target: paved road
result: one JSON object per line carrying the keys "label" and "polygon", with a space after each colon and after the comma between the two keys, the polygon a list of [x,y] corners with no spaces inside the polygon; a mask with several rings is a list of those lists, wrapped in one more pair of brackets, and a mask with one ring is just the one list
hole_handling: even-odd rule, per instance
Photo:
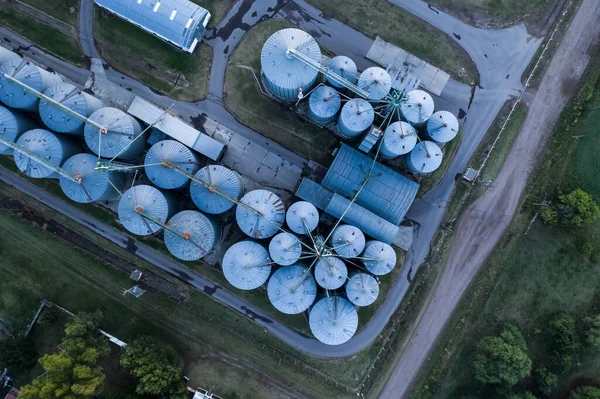
{"label": "paved road", "polygon": [[567,85],[573,88],[582,75],[590,59],[588,51],[592,42],[597,42],[600,32],[600,3],[596,0],[585,0],[556,52],[552,61],[529,108],[529,112],[522,129],[503,167],[495,181],[494,189],[489,190],[465,211],[459,220],[444,271],[420,322],[413,334],[382,395],[383,399],[408,396],[408,391],[420,368],[425,362],[438,337],[462,296],[508,227],[515,213],[529,177],[543,151],[545,142],[552,133],[560,113],[570,98],[563,89]]}

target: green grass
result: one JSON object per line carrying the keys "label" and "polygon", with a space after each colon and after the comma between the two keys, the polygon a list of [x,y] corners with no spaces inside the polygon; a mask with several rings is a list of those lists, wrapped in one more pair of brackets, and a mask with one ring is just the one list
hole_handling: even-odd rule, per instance
{"label": "green grass", "polygon": [[[192,55],[179,51],[174,47],[115,16],[100,12],[96,7],[95,14],[95,37],[99,51],[104,59],[115,68],[122,72],[175,99],[186,101],[194,101],[206,98],[208,94],[208,85],[212,60],[212,49],[204,43],[200,44]],[[187,87],[173,84],[179,79],[180,83],[187,81]]]}
{"label": "green grass", "polygon": [[516,23],[524,20],[531,21],[537,21],[544,13],[551,2],[547,0],[442,0],[430,0],[429,2],[445,9],[454,14],[463,17],[467,16],[467,21],[478,20],[481,15],[485,17],[483,22],[487,19],[491,19],[492,22],[501,24],[506,23]]}
{"label": "green grass", "polygon": [[386,0],[308,0],[323,12],[351,26],[373,39],[377,36],[400,47],[410,53],[443,70],[459,81],[469,84],[478,81],[478,74],[475,65],[466,52],[455,43],[452,39],[430,25],[400,8],[391,4]]}
{"label": "green grass", "polygon": [[460,145],[462,137],[462,128],[455,138],[444,146],[442,150],[444,155],[441,166],[432,173],[423,177],[419,182],[420,186],[419,189],[418,196],[422,196],[440,182],[445,175]]}
{"label": "green grass", "polygon": [[39,10],[73,26],[78,27],[78,12],[80,4],[80,0],[53,0],[49,1],[45,0],[20,0],[23,2]]}
{"label": "green grass", "polygon": [[289,149],[310,160],[314,160],[324,166],[328,166],[333,161],[329,151],[338,143],[338,139],[329,131],[315,126],[309,123],[300,121],[298,115],[281,104],[262,95],[259,88],[250,71],[238,67],[238,64],[252,67],[256,73],[260,75],[260,51],[265,41],[271,34],[280,29],[292,27],[288,22],[276,20],[268,20],[255,26],[246,34],[230,57],[225,77],[224,92],[224,103],[226,107],[238,121]]}
{"label": "green grass", "polygon": [[192,2],[197,4],[206,9],[211,13],[211,19],[207,27],[208,29],[213,28],[219,23],[233,4],[235,0],[191,0]]}
{"label": "green grass", "polygon": [[40,23],[6,6],[0,7],[0,24],[22,36],[41,48],[60,58],[73,64],[81,66],[84,65],[85,59],[76,40],[55,29]]}
{"label": "green grass", "polygon": [[[548,347],[549,338],[545,332],[547,320],[558,312],[568,312],[578,321],[588,315],[597,314],[600,309],[600,275],[597,271],[600,251],[600,222],[583,228],[548,228],[538,220],[525,236],[526,229],[534,213],[539,209],[534,204],[544,199],[551,199],[558,191],[581,187],[593,194],[596,200],[600,200],[600,182],[597,177],[598,164],[597,151],[600,141],[597,127],[600,120],[600,69],[598,62],[600,56],[596,52],[576,97],[564,111],[541,164],[533,177],[521,210],[517,215],[507,234],[465,296],[425,368],[423,376],[413,398],[452,398],[460,396],[493,397],[494,392],[475,381],[470,367],[477,342],[484,336],[496,334],[504,323],[513,323],[521,329],[528,343],[530,357],[538,364],[550,361]],[[597,371],[600,367],[600,355],[581,346],[575,353],[575,361],[572,366],[560,374],[556,397],[566,397],[571,384],[586,378],[593,383],[599,383]],[[577,246],[584,241],[592,242],[594,250],[592,256],[583,255]],[[531,388],[525,380],[515,391]],[[572,138],[583,135],[580,139]]]}

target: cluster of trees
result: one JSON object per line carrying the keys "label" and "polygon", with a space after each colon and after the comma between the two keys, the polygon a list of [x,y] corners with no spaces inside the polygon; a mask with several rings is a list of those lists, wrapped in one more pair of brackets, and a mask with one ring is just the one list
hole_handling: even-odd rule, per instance
{"label": "cluster of trees", "polygon": [[587,193],[581,189],[576,189],[567,194],[560,194],[557,201],[553,204],[545,208],[541,215],[544,222],[548,225],[554,226],[557,225],[578,227],[593,223],[600,217],[600,209],[590,194]]}
{"label": "cluster of trees", "polygon": [[[485,337],[478,343],[476,352],[473,362],[473,372],[476,379],[481,383],[495,387],[497,391],[512,399],[534,399],[537,395],[542,397],[551,395],[558,385],[560,374],[572,365],[577,349],[600,351],[600,315],[586,317],[580,321],[578,330],[575,320],[567,314],[558,314],[549,321],[546,330],[546,344],[548,355],[535,364],[529,357],[526,341],[517,327],[511,325],[505,326],[498,336]],[[584,387],[573,392],[569,399],[600,399],[600,389],[588,387]],[[510,394],[514,390],[525,388],[530,390],[516,394]]]}

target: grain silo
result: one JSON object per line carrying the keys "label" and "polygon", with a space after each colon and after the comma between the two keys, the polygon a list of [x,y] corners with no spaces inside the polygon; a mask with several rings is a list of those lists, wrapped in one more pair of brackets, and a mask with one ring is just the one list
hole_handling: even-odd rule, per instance
{"label": "grain silo", "polygon": [[333,290],[341,287],[346,282],[348,275],[348,269],[344,262],[339,258],[332,256],[328,256],[319,258],[316,263],[314,272],[317,283],[322,287],[329,290]]}
{"label": "grain silo", "polygon": [[445,143],[450,141],[455,138],[459,130],[459,124],[457,119],[451,112],[445,111],[439,111],[434,113],[427,123],[427,133],[432,140],[438,143]]}
{"label": "grain silo", "polygon": [[153,220],[163,224],[176,212],[177,204],[174,198],[168,192],[163,192],[156,188],[148,185],[139,185],[131,188],[124,193],[119,202],[118,209],[118,214],[120,222],[127,230],[136,235],[149,235],[158,232],[162,227]]}
{"label": "grain silo", "polygon": [[418,137],[415,129],[408,122],[398,121],[390,124],[386,129],[384,133],[380,149],[381,156],[388,159],[393,159],[399,156],[409,153],[416,145]]}
{"label": "grain silo", "polygon": [[272,260],[276,263],[282,266],[288,266],[297,262],[300,258],[302,254],[302,245],[298,238],[292,234],[285,232],[278,234],[271,240],[269,247],[269,253]]}
{"label": "grain silo", "polygon": [[[61,82],[46,89],[44,94],[59,103],[84,117],[88,117],[94,112],[104,106],[101,100],[88,94],[83,92],[80,88],[68,83]],[[84,123],[82,119],[76,117],[43,99],[39,102],[39,111],[41,119],[48,128],[56,132],[78,135],[83,135]]]}
{"label": "grain silo", "polygon": [[78,181],[76,182],[63,176],[59,176],[62,192],[70,199],[79,203],[87,203],[99,201],[109,201],[118,198],[124,187],[125,182],[125,178],[122,173],[96,169],[97,161],[97,157],[91,154],[81,153],[71,157],[62,165],[62,169],[67,173],[75,177]]}
{"label": "grain silo", "polygon": [[[56,135],[44,129],[34,129],[26,132],[19,137],[17,144],[48,162],[59,167],[69,158],[80,151],[80,148],[68,138]],[[60,176],[51,169],[43,165],[26,155],[18,151],[14,151],[14,160],[17,167],[28,176],[34,178],[57,178]]]}
{"label": "grain silo", "polygon": [[336,296],[331,296],[322,299],[315,304],[310,311],[309,320],[310,329],[315,337],[321,342],[328,345],[339,345],[349,341],[356,332],[358,325],[358,314],[354,306],[346,299]]}
{"label": "grain silo", "polygon": [[366,244],[363,256],[363,262],[368,271],[375,275],[384,275],[390,273],[394,268],[396,266],[397,258],[396,254],[393,248],[389,245],[380,241],[368,241]]}
{"label": "grain silo", "polygon": [[420,90],[414,90],[407,93],[404,98],[400,107],[401,113],[406,120],[413,125],[420,125],[428,121],[434,112],[434,102],[432,97],[427,92]]}
{"label": "grain silo", "polygon": [[[16,111],[0,106],[0,136],[1,138],[14,143],[21,135],[27,131],[36,128],[36,123],[28,117]],[[0,155],[13,155],[13,150],[0,142]]]}
{"label": "grain silo", "polygon": [[192,175],[196,173],[200,166],[199,156],[193,152],[186,146],[179,142],[174,140],[163,140],[153,145],[146,154],[144,163],[146,175],[157,187],[165,189],[179,189],[184,187],[189,182],[189,178],[177,170],[170,167],[166,164],[172,165]]}
{"label": "grain silo", "polygon": [[[328,62],[327,66],[330,70],[346,80],[352,84],[356,83],[358,73],[356,65],[353,60],[348,57],[344,56],[336,56]],[[339,88],[343,88],[343,86],[335,81],[336,80],[327,79],[329,84],[334,87]]]}
{"label": "grain silo", "polygon": [[331,241],[333,250],[339,255],[345,258],[351,258],[359,256],[365,248],[365,237],[361,230],[354,226],[348,225],[340,225],[333,230]]}
{"label": "grain silo", "polygon": [[98,110],[90,115],[89,119],[107,129],[102,132],[95,126],[88,123],[84,129],[85,140],[89,148],[96,154],[102,157],[107,158],[132,159],[141,155],[146,146],[147,133],[138,138],[142,131],[142,128],[139,122],[131,116],[118,109],[110,107],[106,107]]}
{"label": "grain silo", "polygon": [[287,212],[286,217],[287,225],[294,233],[303,235],[308,234],[316,228],[319,222],[319,214],[317,208],[309,202],[303,201],[298,201],[290,206]]}
{"label": "grain silo", "polygon": [[353,138],[358,136],[363,132],[370,127],[374,120],[375,113],[372,106],[367,100],[355,98],[347,102],[343,107],[338,119],[338,129],[343,138]]}
{"label": "grain silo", "polygon": [[407,168],[414,174],[425,174],[433,172],[439,168],[443,159],[443,153],[438,145],[431,141],[422,141],[415,146],[415,147],[409,154],[405,155],[405,163]]}
{"label": "grain silo", "polygon": [[165,244],[170,253],[180,260],[189,261],[194,261],[203,257],[214,249],[218,244],[221,238],[221,228],[214,218],[193,210],[185,210],[174,215],[166,224],[168,228],[164,230],[164,238]]}
{"label": "grain silo", "polygon": [[231,246],[226,252],[222,261],[222,266],[223,272],[228,282],[236,288],[243,290],[250,290],[255,289],[263,285],[268,279],[270,275],[272,262],[266,249],[261,245],[257,243],[249,241],[241,241]]}
{"label": "grain silo", "polygon": [[278,31],[269,37],[263,46],[261,53],[261,67],[266,85],[270,92],[278,98],[284,101],[297,101],[300,89],[305,95],[315,83],[319,74],[318,70],[308,65],[291,53],[296,52],[301,57],[318,64],[321,62],[321,52],[319,46],[312,36],[299,29],[290,28]]}
{"label": "grain silo", "polygon": [[283,267],[274,272],[268,283],[268,296],[271,303],[276,309],[285,314],[298,314],[307,310],[313,303],[316,297],[317,287],[313,277],[306,268],[297,265]]}
{"label": "grain silo", "polygon": [[268,238],[276,234],[284,223],[285,217],[285,206],[279,197],[272,192],[267,190],[260,189],[248,192],[240,201],[236,209],[236,219],[239,227],[245,234],[251,237],[261,239]]}
{"label": "grain silo", "polygon": [[349,300],[356,306],[368,306],[375,302],[379,294],[379,285],[376,279],[367,273],[355,273],[348,281],[346,285],[346,293]]}
{"label": "grain silo", "polygon": [[314,122],[320,125],[324,125],[333,120],[340,109],[341,105],[341,99],[339,93],[331,87],[323,85],[317,88],[310,94],[308,108],[308,117]]}
{"label": "grain silo", "polygon": [[391,90],[392,84],[391,78],[388,72],[379,67],[370,67],[363,71],[359,76],[357,86],[367,92],[369,101],[378,101],[385,98]]}
{"label": "grain silo", "polygon": [[239,175],[235,172],[225,167],[218,165],[210,165],[200,169],[195,175],[195,177],[209,185],[209,188],[192,180],[190,187],[190,191],[191,197],[195,205],[203,212],[211,214],[221,214],[229,210],[235,205],[230,198],[238,200],[243,192],[243,184]]}
{"label": "grain silo", "polygon": [[17,59],[12,59],[0,65],[0,101],[13,108],[22,109],[33,112],[38,111],[39,98],[19,85],[8,80],[4,75],[8,75],[31,88],[39,92],[43,92],[48,88],[61,82],[61,78],[57,75],[39,68],[28,61]]}
{"label": "grain silo", "polygon": [[21,58],[19,55],[1,46],[0,47],[0,64],[2,64],[8,61],[14,60],[15,61],[19,61],[20,63]]}

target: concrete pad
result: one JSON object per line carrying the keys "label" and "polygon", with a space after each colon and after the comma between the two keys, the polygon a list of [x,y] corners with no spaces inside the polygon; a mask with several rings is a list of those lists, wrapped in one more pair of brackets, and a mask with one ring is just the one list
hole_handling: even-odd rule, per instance
{"label": "concrete pad", "polygon": [[408,251],[412,245],[413,240],[414,236],[414,231],[412,226],[399,226],[399,231],[393,243],[395,245],[406,251]]}
{"label": "concrete pad", "polygon": [[263,160],[262,161],[263,164],[273,169],[281,168],[282,164],[282,158],[272,152],[268,151]]}
{"label": "concrete pad", "polygon": [[256,144],[250,141],[248,145],[245,149],[245,155],[257,161],[262,163],[263,160],[269,151],[263,147]]}

